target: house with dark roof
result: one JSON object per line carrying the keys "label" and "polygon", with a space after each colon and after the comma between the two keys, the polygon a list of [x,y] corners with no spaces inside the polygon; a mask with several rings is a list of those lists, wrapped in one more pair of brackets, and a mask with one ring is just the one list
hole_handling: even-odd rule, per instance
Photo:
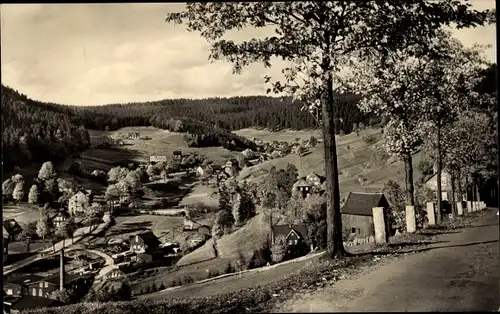
{"label": "house with dark roof", "polygon": [[50,218],[52,221],[55,228],[59,228],[70,216],[68,212],[65,210],[61,210],[63,211],[60,211]]}
{"label": "house with dark roof", "polygon": [[296,245],[302,242],[307,245],[311,245],[308,237],[307,226],[303,224],[289,225],[291,224],[281,224],[279,225],[274,225],[272,229],[272,244],[278,236],[283,236],[286,238],[288,245]]}
{"label": "house with dark roof", "polygon": [[390,231],[387,212],[389,204],[383,193],[372,193],[350,192],[344,205],[341,209],[342,225],[344,229],[344,235],[350,239],[368,239],[375,236],[373,217],[373,207],[383,207],[385,216],[386,229],[388,236]]}
{"label": "house with dark roof", "polygon": [[3,232],[4,238],[6,235],[9,240],[10,241],[14,241],[17,236],[22,232],[22,229],[15,219],[7,219],[3,221]]}
{"label": "house with dark roof", "polygon": [[27,289],[29,284],[33,282],[37,282],[43,279],[43,277],[38,275],[30,274],[25,274],[25,275],[13,277],[4,278],[4,293],[9,296],[13,296],[16,297],[25,295],[29,294]]}
{"label": "house with dark roof", "polygon": [[[44,297],[48,298],[52,292],[60,288],[60,275],[61,274],[57,273],[41,279],[37,281],[32,281],[26,284],[28,289],[28,294],[32,296]],[[64,287],[68,289],[72,288],[73,289],[78,288],[79,285],[86,284],[90,284],[92,280],[93,274],[86,274],[82,275],[78,274],[65,274],[64,279]]]}
{"label": "house with dark roof", "polygon": [[314,172],[311,172],[306,178],[306,182],[310,184],[310,185],[318,188],[319,190],[324,182],[326,182],[326,177],[325,177]]}
{"label": "house with dark roof", "polygon": [[27,295],[17,298],[13,298],[11,297],[4,299],[4,313],[11,313],[15,314],[25,310],[39,308],[53,307],[57,306],[61,306],[66,305],[62,302],[57,300],[41,297]]}
{"label": "house with dark roof", "polygon": [[301,178],[294,183],[292,187],[292,193],[300,193],[304,198],[312,192],[312,186],[303,178]]}
{"label": "house with dark roof", "polygon": [[148,230],[135,235],[130,241],[130,249],[132,252],[141,253],[150,252],[154,251],[159,248],[159,246],[161,243],[157,237],[150,231]]}
{"label": "house with dark roof", "polygon": [[182,151],[180,151],[176,150],[178,151],[173,151],[173,158],[178,160],[182,160]]}

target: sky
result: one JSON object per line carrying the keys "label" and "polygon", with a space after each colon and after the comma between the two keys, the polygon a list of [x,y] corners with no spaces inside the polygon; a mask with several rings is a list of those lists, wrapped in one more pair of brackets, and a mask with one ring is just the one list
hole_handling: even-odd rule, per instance
{"label": "sky", "polygon": [[[209,45],[199,34],[187,32],[184,27],[165,23],[165,13],[179,11],[184,5],[180,3],[137,4],[0,4],[1,32],[1,77],[2,83],[15,89],[33,99],[71,105],[97,105],[158,100],[169,98],[194,98],[263,95],[269,86],[264,83],[264,76],[279,77],[282,64],[276,62],[270,70],[258,64],[251,65],[239,75],[232,75],[232,65],[223,61],[212,62],[208,61]],[[468,47],[475,43],[493,45],[484,53],[493,63],[496,59],[496,30],[495,25],[485,27],[454,31],[454,35]],[[265,35],[265,29],[236,32],[233,38],[238,39]],[[495,0],[471,0],[475,9],[491,9],[495,7]]]}

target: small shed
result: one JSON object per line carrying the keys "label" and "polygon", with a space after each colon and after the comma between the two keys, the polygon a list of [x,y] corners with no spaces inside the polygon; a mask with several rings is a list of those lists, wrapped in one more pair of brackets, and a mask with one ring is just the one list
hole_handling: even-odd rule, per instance
{"label": "small shed", "polygon": [[385,216],[386,230],[390,231],[387,214],[387,209],[389,208],[389,204],[383,193],[372,193],[350,192],[344,205],[341,210],[342,221],[342,225],[349,235],[354,238],[365,239],[375,235],[373,219],[373,207],[383,207]]}
{"label": "small shed", "polygon": [[296,245],[302,242],[310,246],[308,235],[307,226],[303,224],[292,225],[286,224],[281,225],[273,225],[273,243],[278,236],[283,236],[286,238],[288,245]]}

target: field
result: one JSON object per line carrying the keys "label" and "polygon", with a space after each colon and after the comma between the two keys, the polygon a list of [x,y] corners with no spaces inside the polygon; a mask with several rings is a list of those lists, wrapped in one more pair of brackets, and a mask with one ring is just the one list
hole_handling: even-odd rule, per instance
{"label": "field", "polygon": [[14,218],[22,227],[22,224],[31,222],[39,220],[40,216],[40,212],[37,207],[27,203],[22,203],[19,205],[10,205],[4,204],[2,209],[3,213],[3,219],[7,219]]}
{"label": "field", "polygon": [[184,134],[173,132],[152,127],[126,127],[115,131],[111,131],[107,133],[102,131],[91,131],[91,137],[95,142],[105,135],[107,135],[114,139],[123,138],[129,132],[140,132],[140,137],[150,137],[150,140],[134,139],[124,139],[125,146],[113,153],[109,153],[107,149],[91,149],[84,155],[86,159],[97,161],[107,161],[112,163],[121,162],[126,159],[145,162],[149,160],[149,156],[164,156],[171,157],[174,150],[180,150],[185,154],[195,152],[206,157],[215,162],[222,162],[238,154],[221,147],[214,147],[200,148],[188,147],[183,138]]}
{"label": "field", "polygon": [[[387,180],[394,180],[404,187],[404,166],[402,162],[398,162],[383,153],[383,135],[379,129],[367,129],[360,132],[358,137],[355,133],[337,137],[337,148],[341,196],[345,197],[350,191],[369,192],[380,191]],[[320,143],[316,148],[310,149],[310,153],[302,157],[292,154],[243,169],[237,179],[260,182],[264,177],[273,165],[278,169],[285,168],[288,163],[293,164],[297,167],[300,176],[305,176],[313,171],[324,175],[324,154],[323,147]],[[308,138],[312,135],[317,136],[317,131],[304,132],[286,132],[290,134],[277,133],[275,139],[303,137]],[[268,134],[263,131],[252,131],[247,129],[240,134],[250,137],[256,134],[262,134],[259,138],[273,140],[272,133]],[[421,154],[417,153],[413,158],[414,172],[414,177],[417,181],[420,175],[417,167],[421,159]],[[373,142],[369,143],[364,142],[366,137],[374,137]],[[364,179],[363,183],[359,182]]]}
{"label": "field", "polygon": [[291,142],[297,138],[304,140],[309,140],[312,135],[318,139],[322,139],[322,134],[320,130],[307,130],[301,131],[291,130],[285,130],[277,132],[271,132],[264,130],[260,130],[249,128],[244,129],[233,131],[234,134],[252,139],[254,136],[257,140],[268,141],[282,141]]}
{"label": "field", "polygon": [[179,204],[183,206],[194,205],[198,203],[202,203],[209,206],[218,206],[218,196],[212,196],[213,191],[214,192],[218,190],[212,187],[200,184],[196,184],[193,188],[191,192],[186,197],[185,196]]}
{"label": "field", "polygon": [[115,225],[106,231],[106,236],[117,238],[125,238],[133,234],[146,230],[151,230],[162,242],[169,241],[178,241],[182,238],[183,217],[152,215],[138,215],[136,216],[119,216],[115,218]]}

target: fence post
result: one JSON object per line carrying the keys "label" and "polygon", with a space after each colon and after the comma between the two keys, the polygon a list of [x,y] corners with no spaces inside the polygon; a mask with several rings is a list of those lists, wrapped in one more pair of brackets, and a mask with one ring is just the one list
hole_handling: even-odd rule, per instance
{"label": "fence post", "polygon": [[416,225],[415,210],[414,206],[406,206],[406,232],[408,233],[412,233],[416,231]]}
{"label": "fence post", "polygon": [[463,204],[460,200],[460,202],[457,202],[457,212],[458,216],[462,216],[463,214]]}
{"label": "fence post", "polygon": [[373,219],[375,232],[375,242],[378,244],[383,244],[387,243],[387,237],[385,220],[384,213],[384,208],[382,207],[374,207],[372,210]]}
{"label": "fence post", "polygon": [[435,221],[435,214],[434,203],[432,202],[428,202],[427,205],[427,212],[428,224],[429,226],[433,226],[436,224]]}

